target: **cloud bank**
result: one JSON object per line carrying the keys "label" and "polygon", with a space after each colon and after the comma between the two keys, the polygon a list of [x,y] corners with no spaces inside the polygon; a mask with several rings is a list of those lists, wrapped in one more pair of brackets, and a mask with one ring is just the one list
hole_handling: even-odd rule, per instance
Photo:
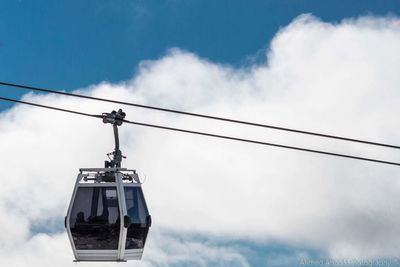
{"label": "cloud bank", "polygon": [[[297,247],[315,249],[335,259],[348,258],[372,259],[398,256],[400,227],[400,204],[398,197],[400,190],[400,175],[396,167],[329,157],[161,131],[137,126],[123,125],[120,131],[122,152],[128,157],[122,165],[136,169],[147,178],[144,189],[154,222],[142,266],[168,266],[180,264],[246,266],[250,264],[243,251],[234,246],[218,246],[196,241],[181,242],[179,235],[201,234],[224,240],[247,240],[267,247],[272,242],[280,242]],[[276,34],[266,54],[265,63],[238,69],[205,60],[189,52],[173,49],[160,60],[142,62],[132,80],[115,84],[105,82],[76,91],[88,95],[179,109],[290,127],[398,144],[400,139],[396,117],[399,112],[400,22],[398,18],[363,17],[345,20],[337,24],[325,23],[309,15],[302,15]],[[2,185],[0,189],[0,260],[11,266],[53,266],[71,266],[72,254],[61,225],[79,167],[101,167],[106,153],[112,151],[112,128],[93,119],[17,105],[0,113],[0,129],[2,173]],[[396,151],[282,133],[269,130],[225,124],[180,116],[65,97],[28,93],[23,100],[93,113],[107,112],[123,107],[129,120],[162,124],[287,144],[400,161],[400,155]],[[114,264],[98,264],[105,267]]]}

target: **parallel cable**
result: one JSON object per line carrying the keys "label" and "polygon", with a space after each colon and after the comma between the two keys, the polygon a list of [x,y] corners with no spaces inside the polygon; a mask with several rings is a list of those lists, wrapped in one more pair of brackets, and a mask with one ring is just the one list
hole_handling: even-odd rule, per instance
{"label": "parallel cable", "polygon": [[230,136],[213,134],[209,133],[202,132],[183,129],[151,124],[136,122],[129,121],[127,120],[123,120],[124,122],[136,125],[150,127],[167,130],[187,133],[192,134],[201,135],[211,137],[231,140],[256,144],[276,147],[288,149],[301,151],[321,154],[333,156],[342,157],[359,160],[369,161],[372,162],[388,164],[393,165],[400,166],[400,163],[386,161],[368,158],[349,155],[330,152],[310,149],[298,147],[272,143],[265,142],[253,140],[234,137]]}
{"label": "parallel cable", "polygon": [[[230,140],[249,143],[261,145],[269,146],[300,151],[320,154],[353,159],[378,163],[391,165],[400,166],[400,163],[369,158],[336,153],[325,151],[304,148],[300,147],[290,146],[279,144],[260,141],[229,136],[190,130],[159,125],[131,121],[127,120],[123,120],[123,122],[130,124],[147,127],[155,128],[172,131],[205,136],[210,137]],[[103,115],[96,115],[65,109],[44,105],[23,101],[2,97],[0,97],[0,101],[1,100],[9,101],[33,106],[43,108],[80,115],[97,118],[103,118]]]}
{"label": "parallel cable", "polygon": [[2,97],[0,97],[0,100],[3,100],[11,102],[19,103],[42,108],[54,110],[64,112],[85,116],[97,118],[103,118],[103,116],[101,115],[97,115],[80,112],[71,110],[54,107],[50,106],[33,103],[24,101],[18,100]]}
{"label": "parallel cable", "polygon": [[390,148],[396,149],[400,149],[400,146],[396,145],[377,142],[334,135],[296,129],[264,124],[240,120],[227,118],[208,115],[177,110],[146,105],[115,100],[106,99],[97,97],[87,96],[78,94],[63,92],[55,90],[41,88],[4,82],[0,82],[0,85],[29,90],[63,95],[99,101],[113,103],[141,108],[150,109],[165,112],[174,113],[178,114],[215,120],[246,125],[265,128],[296,133],[321,137],[365,144]]}

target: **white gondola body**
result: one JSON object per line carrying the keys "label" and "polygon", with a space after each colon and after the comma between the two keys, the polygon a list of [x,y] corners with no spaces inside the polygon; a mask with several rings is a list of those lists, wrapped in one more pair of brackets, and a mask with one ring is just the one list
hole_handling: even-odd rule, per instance
{"label": "white gondola body", "polygon": [[[126,179],[126,173],[132,173],[136,175],[135,171],[124,169],[126,168],[97,168],[95,169],[80,169],[65,220],[65,225],[76,261],[116,261],[139,260],[142,258],[144,247],[151,221],[141,186],[137,179]],[[116,179],[113,180],[103,181],[97,178],[105,174]]]}

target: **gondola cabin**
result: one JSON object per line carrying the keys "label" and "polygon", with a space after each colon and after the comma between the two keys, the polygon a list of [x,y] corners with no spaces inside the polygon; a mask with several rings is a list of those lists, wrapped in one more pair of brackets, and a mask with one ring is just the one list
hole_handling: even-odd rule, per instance
{"label": "gondola cabin", "polygon": [[73,251],[76,261],[117,261],[140,260],[142,256],[151,221],[139,178],[135,170],[121,169],[122,153],[119,148],[118,128],[124,121],[125,113],[121,110],[102,114],[103,122],[113,124],[115,143],[115,150],[107,155],[114,157],[109,161],[105,161],[105,168],[81,169],[77,177],[70,204],[65,219],[65,226]]}
{"label": "gondola cabin", "polygon": [[73,250],[76,261],[115,261],[140,260],[142,256],[144,247],[151,222],[151,218],[148,211],[143,193],[135,171],[119,168],[100,168],[96,169],[80,169],[66,218],[66,228]]}

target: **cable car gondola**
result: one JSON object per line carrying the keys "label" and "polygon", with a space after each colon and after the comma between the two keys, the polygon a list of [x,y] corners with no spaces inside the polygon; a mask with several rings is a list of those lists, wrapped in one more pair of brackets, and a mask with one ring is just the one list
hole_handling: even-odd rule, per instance
{"label": "cable car gondola", "polygon": [[113,124],[115,143],[115,151],[108,155],[113,155],[113,159],[105,162],[105,168],[81,168],[77,178],[70,204],[65,219],[65,225],[76,261],[114,261],[141,260],[148,232],[151,225],[151,219],[147,207],[139,178],[135,170],[121,168],[122,154],[119,148],[118,128],[122,123],[126,114],[120,110],[117,112],[103,113],[103,122]]}

